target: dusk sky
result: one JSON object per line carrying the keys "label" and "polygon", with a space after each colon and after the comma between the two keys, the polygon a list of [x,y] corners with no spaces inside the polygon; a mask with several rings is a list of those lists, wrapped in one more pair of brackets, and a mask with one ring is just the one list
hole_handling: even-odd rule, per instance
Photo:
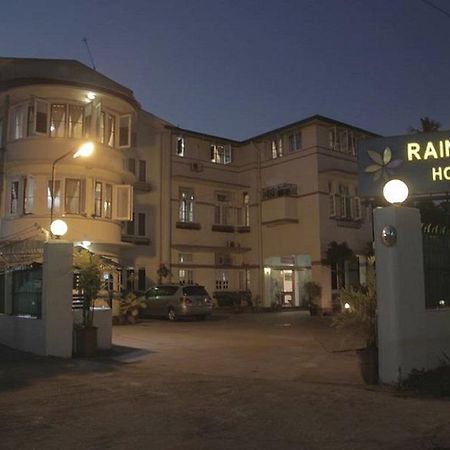
{"label": "dusk sky", "polygon": [[385,135],[404,134],[410,126],[419,126],[419,117],[428,116],[440,122],[444,130],[450,127],[450,6],[448,0],[432,0],[433,4],[449,12],[441,12],[420,0],[184,0],[80,0],[76,1],[54,0],[3,0],[0,21],[0,56],[76,59],[90,66],[89,56],[81,38],[87,36],[98,71],[132,89],[143,108],[181,127],[235,139],[244,139],[317,113]]}

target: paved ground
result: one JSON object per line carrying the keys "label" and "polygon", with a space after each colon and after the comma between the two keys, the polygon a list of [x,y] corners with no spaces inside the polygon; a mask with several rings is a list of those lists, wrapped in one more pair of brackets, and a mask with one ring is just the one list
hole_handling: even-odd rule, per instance
{"label": "paved ground", "polygon": [[328,319],[311,318],[299,311],[290,313],[222,315],[205,322],[190,321],[173,323],[152,319],[137,325],[114,328],[115,352],[95,359],[65,361],[32,357],[0,349],[0,449],[7,449],[251,449],[406,449],[450,449],[450,401],[400,396],[387,388],[367,388],[361,381],[353,348],[360,344],[328,327]]}

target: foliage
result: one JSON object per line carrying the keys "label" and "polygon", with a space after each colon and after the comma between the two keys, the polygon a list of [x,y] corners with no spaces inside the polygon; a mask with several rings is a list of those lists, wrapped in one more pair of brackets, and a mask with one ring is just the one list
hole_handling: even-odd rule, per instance
{"label": "foliage", "polygon": [[134,316],[134,317],[138,316],[140,309],[146,308],[145,302],[141,300],[133,293],[128,293],[125,298],[120,300],[120,314],[123,316]]}
{"label": "foliage", "polygon": [[367,347],[375,347],[377,344],[377,317],[376,310],[377,306],[375,277],[374,262],[374,258],[368,259],[367,280],[367,284],[361,286],[342,289],[339,294],[339,299],[342,305],[348,304],[350,308],[345,310],[333,319],[332,325],[339,328],[349,329],[363,336],[366,342]]}
{"label": "foliage", "polygon": [[419,128],[410,127],[408,131],[410,132],[417,133],[435,132],[440,130],[441,126],[439,122],[429,118],[429,117],[426,116],[421,118],[420,117],[421,127]]}
{"label": "foliage", "polygon": [[327,265],[336,267],[337,276],[338,282],[338,288],[341,288],[343,286],[344,274],[344,266],[346,261],[349,261],[356,257],[351,249],[346,242],[338,243],[335,241],[330,242],[326,251],[326,256],[324,262]]}
{"label": "foliage", "polygon": [[419,370],[415,369],[410,373],[406,379],[401,381],[398,386],[398,389],[402,391],[414,391],[423,395],[429,395],[439,397],[450,397],[450,357],[444,353],[441,366],[433,370]]}
{"label": "foliage", "polygon": [[162,283],[162,280],[167,277],[172,274],[171,273],[170,271],[164,263],[162,263],[159,266],[158,270],[157,268],[157,274],[159,279],[159,283]]}
{"label": "foliage", "polygon": [[83,308],[83,327],[92,327],[93,321],[93,303],[101,287],[101,270],[99,257],[86,250],[81,250],[81,251],[74,253],[74,266],[78,269],[80,277],[80,288],[84,295]]}
{"label": "foliage", "polygon": [[312,281],[309,281],[304,284],[304,289],[310,305],[316,304],[316,300],[317,300],[321,297],[322,293],[322,288],[320,284],[316,282]]}
{"label": "foliage", "polygon": [[434,201],[430,199],[421,199],[419,200],[415,200],[412,205],[420,210],[421,218],[421,222],[426,225],[450,225],[450,205],[447,201],[439,202]]}

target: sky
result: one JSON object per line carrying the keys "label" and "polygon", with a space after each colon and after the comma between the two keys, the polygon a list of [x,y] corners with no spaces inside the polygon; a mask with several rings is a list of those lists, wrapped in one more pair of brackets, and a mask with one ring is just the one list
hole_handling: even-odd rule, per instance
{"label": "sky", "polygon": [[[2,0],[0,20],[0,56],[76,59],[90,66],[90,59],[82,38],[87,37],[98,71],[131,89],[144,109],[183,128],[235,139],[245,139],[315,114],[321,114],[386,136],[404,134],[412,126],[419,127],[419,117],[428,116],[442,124],[442,129],[450,128],[450,7],[449,0],[69,0]],[[447,11],[448,15],[430,6],[429,1]]]}

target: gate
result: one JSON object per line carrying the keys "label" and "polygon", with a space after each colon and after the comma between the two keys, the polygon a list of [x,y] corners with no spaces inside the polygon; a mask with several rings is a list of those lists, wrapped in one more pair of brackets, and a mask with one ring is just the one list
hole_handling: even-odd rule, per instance
{"label": "gate", "polygon": [[430,309],[450,306],[450,234],[445,227],[441,229],[436,227],[430,231],[429,227],[423,228],[423,246],[424,264],[425,286],[425,300],[426,308]]}

